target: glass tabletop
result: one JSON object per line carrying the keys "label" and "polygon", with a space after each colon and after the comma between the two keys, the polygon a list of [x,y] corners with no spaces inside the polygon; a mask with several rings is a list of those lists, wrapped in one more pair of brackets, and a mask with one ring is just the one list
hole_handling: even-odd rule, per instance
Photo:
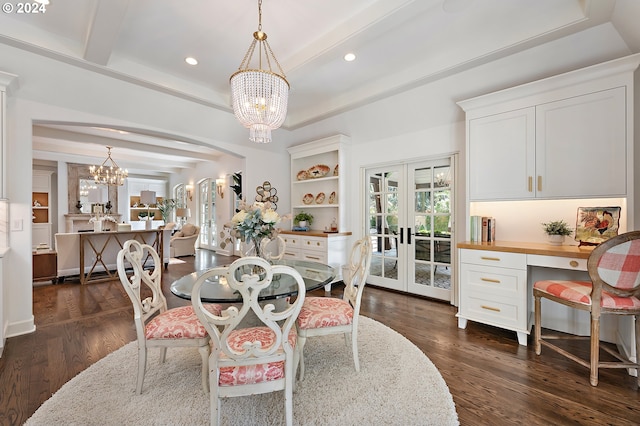
{"label": "glass tabletop", "polygon": [[[294,268],[300,273],[304,280],[307,293],[315,290],[331,282],[336,276],[335,268],[321,263],[299,260],[287,259],[271,261],[272,264],[286,265]],[[220,283],[216,276],[208,279],[202,286],[201,297],[203,302],[228,303],[242,302],[241,296],[235,292],[224,282]],[[272,284],[261,292],[258,300],[271,300],[296,295],[297,287],[294,280],[291,276],[282,274],[274,274]],[[178,297],[190,300],[193,287],[196,281],[206,270],[201,270],[184,276],[172,283],[169,290]]]}

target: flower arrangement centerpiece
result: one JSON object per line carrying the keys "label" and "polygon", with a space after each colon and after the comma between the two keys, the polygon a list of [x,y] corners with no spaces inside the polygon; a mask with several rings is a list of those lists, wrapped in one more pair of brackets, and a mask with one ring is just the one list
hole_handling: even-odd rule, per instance
{"label": "flower arrangement centerpiece", "polygon": [[280,230],[275,226],[284,219],[287,219],[289,215],[280,216],[272,207],[271,202],[256,202],[253,204],[248,204],[244,201],[240,201],[239,206],[239,211],[232,217],[232,228],[234,229],[236,237],[247,243],[253,242],[256,251],[256,255],[260,256],[260,248],[262,239],[267,238],[275,238]]}
{"label": "flower arrangement centerpiece", "polygon": [[93,223],[94,227],[94,232],[101,232],[103,229],[104,223],[105,221],[109,221],[115,223],[117,223],[115,218],[109,215],[101,215],[97,210],[94,216],[93,216],[89,219],[89,223]]}
{"label": "flower arrangement centerpiece", "polygon": [[161,212],[162,219],[166,225],[168,221],[172,211],[176,208],[176,199],[165,199],[156,205],[156,208]]}

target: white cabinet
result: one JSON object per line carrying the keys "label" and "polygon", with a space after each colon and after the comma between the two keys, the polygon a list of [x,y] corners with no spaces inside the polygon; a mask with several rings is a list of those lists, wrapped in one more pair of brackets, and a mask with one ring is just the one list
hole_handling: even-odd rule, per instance
{"label": "white cabinet", "polygon": [[534,194],[530,189],[532,177],[535,173],[535,108],[526,108],[469,120],[468,150],[469,160],[469,175],[473,178],[469,180],[469,196],[471,200],[518,199],[534,198]]}
{"label": "white cabinet", "polygon": [[342,266],[346,264],[349,250],[349,240],[350,232],[331,234],[324,234],[316,232],[309,234],[302,232],[284,231],[279,235],[284,238],[286,244],[284,257],[288,259],[296,259],[322,263],[330,265],[336,269],[336,277],[334,281],[341,280]]}
{"label": "white cabinet", "polygon": [[348,228],[345,204],[347,198],[346,189],[347,170],[346,161],[349,138],[343,135],[338,135],[289,148],[291,164],[291,203],[293,216],[302,211],[311,214],[314,218],[311,229],[322,231],[329,228],[334,219],[340,232],[346,232]]}
{"label": "white cabinet", "polygon": [[627,193],[626,182],[626,87],[618,87],[524,108],[469,120],[469,154],[470,200],[522,199],[541,198],[581,198],[623,196]]}
{"label": "white cabinet", "polygon": [[459,328],[465,328],[468,320],[474,321],[510,330],[516,331],[519,344],[527,346],[527,336],[530,330],[529,321],[530,316],[527,299],[527,254],[498,252],[483,250],[460,249],[460,292],[459,311],[457,315]]}
{"label": "white cabinet", "polygon": [[579,198],[625,196],[627,192],[626,183],[627,173],[626,162],[627,158],[626,127],[626,87],[619,87],[536,106],[536,196],[547,198]]}

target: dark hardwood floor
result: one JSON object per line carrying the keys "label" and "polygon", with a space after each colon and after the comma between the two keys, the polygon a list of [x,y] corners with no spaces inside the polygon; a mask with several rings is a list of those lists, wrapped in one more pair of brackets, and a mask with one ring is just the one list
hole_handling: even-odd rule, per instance
{"label": "dark hardwood floor", "polygon": [[[364,293],[362,314],[385,324],[405,336],[420,348],[438,368],[452,393],[461,425],[636,425],[640,424],[640,395],[633,377],[628,376],[625,370],[601,370],[599,387],[590,386],[586,369],[548,350],[536,357],[531,344],[527,347],[518,345],[515,333],[470,322],[466,330],[457,329],[456,308],[448,304],[388,291],[369,286]],[[0,425],[21,425],[47,399],[67,381],[97,361],[135,338],[130,303],[118,280],[81,286],[73,282],[35,287],[33,291],[36,333],[8,339],[0,364]],[[217,256],[205,251],[198,251],[196,257],[181,258],[184,263],[171,264],[162,279],[170,308],[190,303],[171,295],[167,289],[173,280],[194,270],[194,264],[201,268],[230,263],[232,258]],[[574,343],[586,356],[589,342]],[[342,286],[333,286],[332,295],[339,296]],[[411,398],[411,390],[407,389],[406,397]]]}

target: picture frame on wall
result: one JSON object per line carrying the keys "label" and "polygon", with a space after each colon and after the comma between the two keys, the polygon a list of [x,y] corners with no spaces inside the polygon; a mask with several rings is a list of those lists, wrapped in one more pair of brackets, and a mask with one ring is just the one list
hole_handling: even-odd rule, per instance
{"label": "picture frame on wall", "polygon": [[580,246],[590,246],[597,245],[613,237],[618,235],[621,207],[617,206],[609,207],[579,207],[577,213],[575,240],[578,241]]}

